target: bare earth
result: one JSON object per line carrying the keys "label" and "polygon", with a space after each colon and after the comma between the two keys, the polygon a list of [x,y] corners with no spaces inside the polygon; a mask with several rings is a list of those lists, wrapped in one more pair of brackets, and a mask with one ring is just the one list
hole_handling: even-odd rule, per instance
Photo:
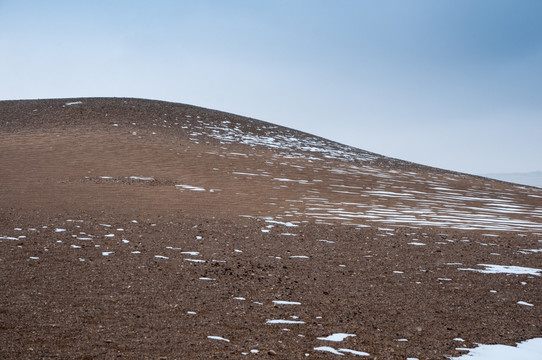
{"label": "bare earth", "polygon": [[[541,271],[527,274],[480,273],[486,264],[542,269],[542,189],[521,186],[426,167],[362,151],[296,131],[226,113],[179,104],[135,99],[61,99],[0,102],[0,359],[144,359],[275,358],[285,359],[338,358],[327,346],[347,357],[378,359],[442,359],[463,354],[455,348],[475,347],[475,343],[512,344],[542,335]],[[339,343],[320,339],[335,333],[353,334]]]}

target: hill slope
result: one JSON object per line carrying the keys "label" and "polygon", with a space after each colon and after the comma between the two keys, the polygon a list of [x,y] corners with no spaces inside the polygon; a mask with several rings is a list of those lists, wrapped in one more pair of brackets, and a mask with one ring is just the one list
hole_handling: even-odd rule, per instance
{"label": "hill slope", "polygon": [[[287,128],[226,113],[179,104],[135,99],[95,99],[0,101],[0,253],[2,264],[0,353],[3,358],[72,357],[232,358],[248,353],[285,358],[326,357],[339,348],[368,353],[373,358],[438,358],[459,353],[454,348],[492,342],[513,343],[540,335],[541,297],[539,290],[542,229],[542,190],[426,167],[360,150]],[[354,334],[337,343],[322,338],[334,333]],[[486,274],[486,269],[517,274]],[[520,266],[496,268],[485,265]]]}

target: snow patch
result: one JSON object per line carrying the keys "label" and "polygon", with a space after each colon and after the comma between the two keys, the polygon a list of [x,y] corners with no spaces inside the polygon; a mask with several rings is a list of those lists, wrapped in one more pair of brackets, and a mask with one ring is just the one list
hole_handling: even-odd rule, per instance
{"label": "snow patch", "polygon": [[483,273],[488,274],[507,274],[524,275],[528,275],[541,276],[542,269],[531,268],[527,267],[515,266],[511,266],[488,264],[478,264],[478,266],[482,266],[486,268],[484,269],[462,268],[458,268],[458,270],[467,271],[471,271]]}
{"label": "snow patch", "polygon": [[220,341],[230,342],[230,340],[219,336],[207,336],[207,338]]}
{"label": "snow patch", "polygon": [[201,187],[193,186],[189,185],[185,185],[179,184],[180,185],[175,185],[176,187],[188,190],[195,191],[205,191],[205,189]]}
{"label": "snow patch", "polygon": [[274,319],[276,320],[268,319],[266,321],[267,324],[302,324],[306,323],[304,321],[296,320]]}
{"label": "snow patch", "polygon": [[135,176],[131,176],[128,178],[133,180],[148,181],[153,181],[156,180],[152,177],[141,177]]}
{"label": "snow patch", "polygon": [[370,354],[365,352],[348,349],[343,348],[335,349],[333,347],[325,346],[321,346],[319,347],[315,347],[314,349],[315,351],[328,352],[332,353],[332,354],[344,356],[345,354],[343,353],[348,353],[359,356],[370,356]]}
{"label": "snow patch", "polygon": [[354,337],[357,335],[353,334],[339,333],[335,333],[325,337],[319,337],[317,338],[318,340],[327,341],[341,342],[342,341],[348,337]]}
{"label": "snow patch", "polygon": [[478,345],[475,349],[463,348],[459,348],[456,350],[465,351],[469,351],[469,353],[458,357],[450,358],[450,360],[506,360],[510,359],[533,360],[538,360],[542,359],[542,338],[534,338],[520,343],[515,346],[510,346],[498,344],[496,345],[492,345],[476,344]]}
{"label": "snow patch", "polygon": [[291,301],[273,300],[272,302],[277,305],[301,305],[301,303],[299,302]]}

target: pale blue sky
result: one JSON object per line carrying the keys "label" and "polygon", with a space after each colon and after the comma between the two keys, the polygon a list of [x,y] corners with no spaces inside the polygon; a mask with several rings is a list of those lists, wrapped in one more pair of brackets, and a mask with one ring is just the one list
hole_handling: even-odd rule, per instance
{"label": "pale blue sky", "polygon": [[110,1],[62,1],[0,0],[0,99],[15,99],[96,96],[138,97],[186,103],[240,114],[306,131],[367,150],[424,164],[471,173],[542,171],[542,1],[536,0],[412,0],[349,0],[287,0]]}

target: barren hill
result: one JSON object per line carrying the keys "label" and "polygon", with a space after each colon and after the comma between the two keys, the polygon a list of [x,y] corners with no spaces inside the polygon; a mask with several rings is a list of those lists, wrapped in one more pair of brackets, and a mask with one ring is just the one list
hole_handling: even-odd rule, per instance
{"label": "barren hill", "polygon": [[89,98],[0,102],[0,290],[0,358],[149,358],[188,359],[253,357],[302,358],[332,358],[342,355],[386,359],[437,359],[460,354],[455,348],[473,347],[475,343],[516,343],[542,334],[540,281],[542,252],[542,190],[431,168],[353,148],[305,133],[245,117],[186,105],[148,100]]}

